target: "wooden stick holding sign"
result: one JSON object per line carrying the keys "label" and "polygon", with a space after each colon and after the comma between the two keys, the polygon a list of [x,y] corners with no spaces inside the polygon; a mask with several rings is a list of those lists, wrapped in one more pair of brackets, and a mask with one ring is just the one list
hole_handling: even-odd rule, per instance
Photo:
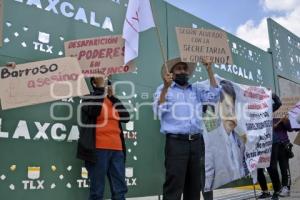
{"label": "wooden stick holding sign", "polygon": [[89,90],[87,86],[76,58],[65,57],[67,58],[62,58],[36,62],[23,64],[18,65],[16,68],[8,67],[4,67],[0,68],[0,80],[1,90],[0,88],[1,105],[3,110],[42,103],[49,102],[66,98],[85,95],[89,94]]}
{"label": "wooden stick holding sign", "polygon": [[203,29],[184,28],[180,27],[176,27],[177,38],[180,52],[181,59],[185,62],[198,63],[202,63],[206,59],[210,60],[212,63],[221,64],[233,64],[232,55],[229,46],[227,38],[227,34],[223,31]]}
{"label": "wooden stick holding sign", "polygon": [[163,59],[165,68],[164,70],[168,73],[169,73],[169,70],[167,60],[168,62],[167,58],[165,48],[162,41],[162,36],[161,38],[159,23],[156,22],[160,20],[156,20],[155,17],[155,15],[157,19],[159,15],[157,14],[155,8],[154,10],[152,4],[151,6],[151,2],[150,0],[151,9],[154,14],[153,18],[155,22],[155,28],[158,40],[160,47],[161,54]]}

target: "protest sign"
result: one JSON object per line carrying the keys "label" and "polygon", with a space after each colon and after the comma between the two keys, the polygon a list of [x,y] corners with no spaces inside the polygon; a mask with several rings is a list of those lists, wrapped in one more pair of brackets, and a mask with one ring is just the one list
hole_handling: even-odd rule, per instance
{"label": "protest sign", "polygon": [[75,96],[82,96],[90,93],[89,91],[76,58],[65,57],[67,58],[62,58],[43,61],[29,63],[18,65],[15,69],[6,67],[0,68],[0,84],[2,89],[0,90],[1,104],[3,110],[8,109],[48,102]]}
{"label": "protest sign", "polygon": [[101,76],[107,76],[113,74],[133,72],[135,68],[132,62],[124,66],[124,40],[121,35],[116,35],[114,36],[105,36],[93,38],[82,39],[65,42],[65,52],[66,56],[76,57],[78,60],[82,70],[82,72],[86,77]]}
{"label": "protest sign", "polygon": [[180,27],[176,27],[177,38],[180,52],[180,56],[182,61],[195,63],[202,62],[203,58],[207,58],[211,61],[216,64],[233,64],[231,52],[229,46],[226,33],[224,31],[203,29],[184,28]]}
{"label": "protest sign", "polygon": [[281,98],[282,105],[277,111],[273,113],[273,118],[282,118],[288,115],[288,112],[300,101],[300,97],[299,96],[295,96],[293,97],[285,97]]}
{"label": "protest sign", "polygon": [[298,102],[288,113],[291,126],[291,128],[295,129],[299,129],[300,127],[300,102]]}

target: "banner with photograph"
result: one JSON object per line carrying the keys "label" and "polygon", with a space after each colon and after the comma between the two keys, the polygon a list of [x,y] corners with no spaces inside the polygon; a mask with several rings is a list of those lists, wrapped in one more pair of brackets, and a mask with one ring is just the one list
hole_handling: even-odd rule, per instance
{"label": "banner with photograph", "polygon": [[[271,91],[262,87],[249,86],[240,84],[218,77],[217,79],[221,88],[220,99],[217,104],[212,104],[208,103],[203,105],[203,114],[205,150],[205,190],[209,191],[231,182],[239,179],[250,174],[254,174],[258,167],[269,167],[272,144],[272,129],[273,125],[272,114],[272,98]],[[203,87],[208,87],[208,80],[198,83]]]}

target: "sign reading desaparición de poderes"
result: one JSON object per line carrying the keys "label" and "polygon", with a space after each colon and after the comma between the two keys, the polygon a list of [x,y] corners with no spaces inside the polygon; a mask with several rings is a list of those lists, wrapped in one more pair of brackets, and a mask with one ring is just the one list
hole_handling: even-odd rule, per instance
{"label": "sign reading desaparici\u00f3n de poderes", "polygon": [[231,52],[227,40],[227,36],[225,32],[216,30],[199,29],[176,27],[177,38],[180,52],[181,59],[185,62],[190,62],[194,63],[201,62],[205,58],[207,58],[214,63],[219,64],[233,64]]}
{"label": "sign reading desaparici\u00f3n de poderes", "polygon": [[61,99],[89,94],[89,90],[87,86],[76,58],[65,57],[67,58],[62,58],[17,65],[15,69],[4,67],[0,69],[0,83],[1,87],[0,91],[1,105],[3,110],[42,103],[49,102]]}
{"label": "sign reading desaparici\u00f3n de poderes", "polygon": [[86,77],[89,77],[103,75],[107,76],[112,74],[125,73],[134,71],[135,69],[132,65],[128,65],[124,66],[124,41],[121,35],[117,35],[113,36],[105,36],[93,38],[82,39],[65,42],[65,52],[66,56],[77,57],[83,73]]}

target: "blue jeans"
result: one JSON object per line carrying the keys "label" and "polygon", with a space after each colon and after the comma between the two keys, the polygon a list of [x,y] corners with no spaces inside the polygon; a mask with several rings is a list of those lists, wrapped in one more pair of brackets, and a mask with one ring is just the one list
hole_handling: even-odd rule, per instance
{"label": "blue jeans", "polygon": [[87,160],[85,164],[89,174],[90,182],[90,193],[89,200],[103,200],[104,198],[105,178],[107,174],[107,176],[109,181],[111,193],[111,200],[125,200],[125,195],[127,192],[127,186],[125,182],[125,170],[124,155],[123,151],[99,149],[96,150],[96,151],[97,159],[97,163],[87,162]]}

